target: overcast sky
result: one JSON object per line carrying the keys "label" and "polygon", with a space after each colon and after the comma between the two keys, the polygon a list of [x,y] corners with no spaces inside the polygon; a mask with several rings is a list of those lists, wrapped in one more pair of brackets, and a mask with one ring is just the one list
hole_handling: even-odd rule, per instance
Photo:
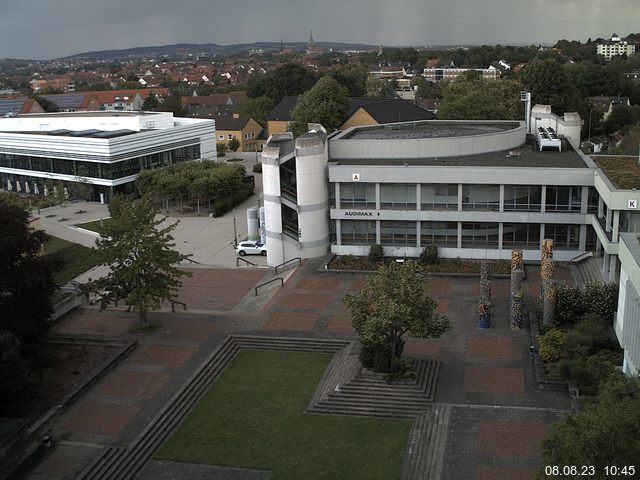
{"label": "overcast sky", "polygon": [[224,45],[260,41],[306,41],[312,28],[315,41],[334,41],[388,45],[491,44],[553,43],[562,38],[585,41],[590,37],[607,37],[615,32],[622,35],[640,31],[640,0],[618,0],[612,3],[595,0],[232,0],[0,0],[0,57],[47,59],[90,51],[179,43],[215,43]]}

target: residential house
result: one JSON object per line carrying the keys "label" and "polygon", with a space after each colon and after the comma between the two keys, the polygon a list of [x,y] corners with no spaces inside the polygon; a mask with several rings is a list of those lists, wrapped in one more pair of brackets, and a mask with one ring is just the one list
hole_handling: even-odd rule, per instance
{"label": "residential house", "polygon": [[216,117],[216,142],[226,144],[234,138],[238,139],[240,143],[239,152],[245,152],[258,151],[260,143],[258,140],[263,129],[261,125],[250,116],[241,116],[237,114],[232,115]]}
{"label": "residential house", "polygon": [[607,119],[613,110],[617,106],[630,106],[630,101],[628,97],[616,96],[597,96],[593,97],[588,97],[587,100],[590,105],[597,108],[603,112],[603,121]]}
{"label": "residential house", "polygon": [[247,100],[247,94],[243,91],[224,93],[203,96],[187,96],[181,97],[181,103],[187,116],[202,118],[210,118],[228,115],[232,115],[234,109],[241,103]]}
{"label": "residential house", "polygon": [[34,99],[26,97],[19,97],[15,98],[0,98],[0,117],[8,117],[15,116],[19,114],[44,113],[44,110],[40,104]]}

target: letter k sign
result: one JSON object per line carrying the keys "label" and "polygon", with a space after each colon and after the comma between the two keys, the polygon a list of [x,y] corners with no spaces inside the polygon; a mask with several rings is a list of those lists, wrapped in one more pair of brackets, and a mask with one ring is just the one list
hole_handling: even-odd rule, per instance
{"label": "letter k sign", "polygon": [[628,200],[628,208],[631,209],[636,209],[638,208],[637,204],[638,204],[637,200]]}

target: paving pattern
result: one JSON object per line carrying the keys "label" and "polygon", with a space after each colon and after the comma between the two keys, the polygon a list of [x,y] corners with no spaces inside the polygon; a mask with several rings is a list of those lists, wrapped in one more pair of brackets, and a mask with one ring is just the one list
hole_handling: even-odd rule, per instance
{"label": "paving pattern", "polygon": [[[127,447],[136,439],[227,335],[242,332],[262,335],[351,340],[355,337],[343,299],[346,294],[359,291],[366,283],[367,275],[317,272],[319,261],[308,261],[290,277],[284,287],[276,291],[269,302],[256,303],[252,289],[264,279],[265,271],[256,269],[215,270],[197,269],[183,293],[189,306],[188,312],[164,310],[150,315],[151,320],[160,323],[160,328],[151,335],[129,333],[137,320],[137,314],[118,309],[101,312],[92,307],[78,309],[58,322],[53,329],[59,333],[138,339],[138,348],[98,382],[77,402],[54,418],[51,425],[55,438],[62,440],[28,472],[28,478],[47,480],[73,478],[108,445]],[[439,457],[429,459],[429,470],[410,478],[473,479],[530,478],[538,465],[540,443],[550,423],[570,406],[566,393],[538,390],[532,360],[528,357],[529,330],[512,331],[509,324],[508,279],[493,279],[491,329],[480,331],[476,315],[480,281],[476,278],[434,276],[425,288],[427,293],[438,302],[439,311],[452,319],[453,329],[440,339],[406,339],[405,355],[440,362],[440,371],[434,406],[446,413],[440,416],[436,437],[427,434],[428,442],[437,442]],[[529,302],[539,290],[539,271],[528,267],[525,288]],[[571,271],[559,268],[557,277],[571,279]]]}

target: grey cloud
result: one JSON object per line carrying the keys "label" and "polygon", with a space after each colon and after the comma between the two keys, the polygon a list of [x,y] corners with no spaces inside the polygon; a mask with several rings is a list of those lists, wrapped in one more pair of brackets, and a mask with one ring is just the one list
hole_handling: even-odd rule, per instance
{"label": "grey cloud", "polygon": [[29,58],[51,58],[85,51],[187,42],[228,44],[261,41],[306,41],[311,28],[317,41],[339,41],[389,45],[552,43],[561,38],[585,40],[589,37],[605,37],[614,32],[622,34],[638,31],[640,23],[640,10],[636,0],[617,0],[614,15],[597,0],[434,0],[325,0],[321,2],[309,0],[238,0],[231,2],[204,0],[187,0],[180,2],[173,0],[111,0],[107,2],[92,0],[20,0],[1,6],[0,23],[0,57]]}

